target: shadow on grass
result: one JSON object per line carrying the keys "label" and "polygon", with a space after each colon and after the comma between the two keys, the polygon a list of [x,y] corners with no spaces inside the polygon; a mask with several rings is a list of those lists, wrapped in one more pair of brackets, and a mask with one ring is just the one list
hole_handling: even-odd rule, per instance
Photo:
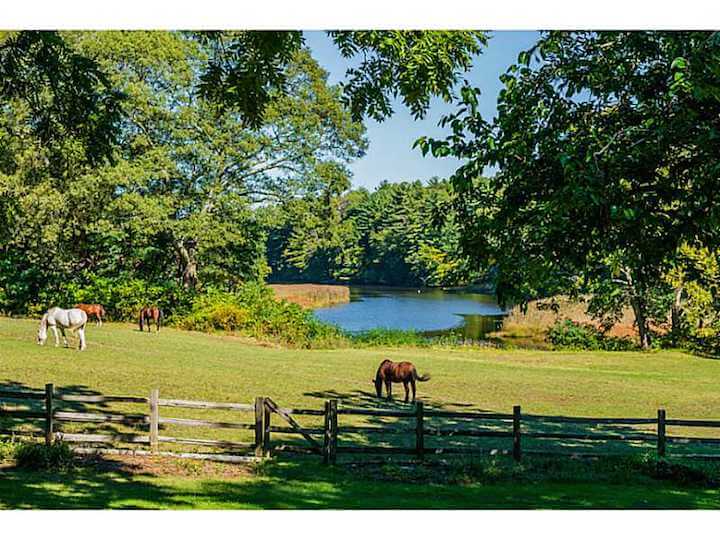
{"label": "shadow on grass", "polygon": [[[54,425],[57,432],[80,432],[88,434],[114,434],[138,432],[149,432],[149,425],[140,423],[129,426],[123,426],[106,422],[75,422],[55,420]],[[139,412],[145,413],[146,406],[142,408],[134,407],[121,407],[128,404],[99,402],[90,403],[75,401],[66,401],[55,399],[54,404],[55,412],[92,413],[135,414]],[[25,427],[31,427],[43,429],[45,425],[45,420],[41,418],[20,418],[9,416],[0,416],[0,429],[12,431],[22,434]],[[0,397],[0,407],[7,406],[21,408],[37,412],[45,412],[45,398],[31,400],[18,398],[10,398]],[[87,396],[102,396],[102,393],[85,385],[78,384],[54,386],[55,395],[69,394]],[[0,390],[11,391],[36,392],[44,393],[46,389],[29,386],[21,382],[12,380],[0,381]]]}
{"label": "shadow on grass", "polygon": [[0,470],[0,508],[270,508],[279,509],[304,508],[387,509],[408,508],[494,509],[514,508],[717,508],[720,503],[718,490],[699,487],[680,487],[664,482],[651,481],[616,484],[586,480],[563,482],[510,482],[451,484],[431,481],[420,483],[397,481],[387,477],[373,478],[342,467],[323,467],[303,459],[269,464],[256,475],[233,479],[215,477],[179,478],[140,474],[121,467],[107,470],[87,467],[63,473],[30,472],[16,469]]}
{"label": "shadow on grass", "polygon": [[[648,424],[580,424],[546,418],[541,418],[523,411],[521,426],[523,451],[568,454],[643,454],[656,452],[656,425],[653,418]],[[424,421],[425,429],[449,431],[476,430],[499,432],[499,436],[472,437],[457,433],[438,435],[427,433],[424,438],[425,447],[433,449],[466,449],[479,452],[508,452],[512,450],[512,421],[508,419],[490,419],[435,417],[429,416],[435,411],[449,411],[471,413],[497,413],[510,415],[512,410],[488,410],[470,404],[422,398],[427,416]],[[339,414],[339,456],[343,457],[342,447],[364,445],[415,448],[415,419]],[[339,401],[339,408],[355,408],[415,412],[415,405],[397,400],[389,401],[384,398],[378,399],[374,393],[358,389],[346,392],[331,390],[308,392],[306,396],[324,400],[335,399]],[[679,445],[668,444],[668,451],[672,453],[676,450],[682,453],[716,454],[718,447],[692,442]],[[377,429],[361,433],[343,433],[343,426],[360,426]],[[610,436],[615,440],[599,440],[604,436]],[[408,433],[398,434],[392,432],[401,429]],[[648,440],[631,440],[635,437],[643,437]],[[540,434],[557,437],[538,438]],[[391,428],[385,431],[378,428]],[[352,454],[354,460],[358,455]]]}

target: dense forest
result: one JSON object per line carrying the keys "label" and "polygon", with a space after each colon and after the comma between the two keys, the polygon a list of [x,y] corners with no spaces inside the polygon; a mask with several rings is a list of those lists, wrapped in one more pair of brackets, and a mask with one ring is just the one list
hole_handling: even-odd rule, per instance
{"label": "dense forest", "polygon": [[455,216],[452,184],[447,181],[431,180],[427,186],[419,182],[382,183],[374,192],[363,189],[348,190],[348,185],[329,185],[321,195],[294,199],[282,205],[266,207],[265,212],[269,231],[267,255],[272,279],[298,281],[345,281],[370,284],[435,286],[466,284],[481,275],[472,270],[468,258],[461,255],[459,229]]}
{"label": "dense forest", "polygon": [[[327,32],[342,56],[354,62],[339,85],[331,85],[298,32],[0,32],[0,311],[33,315],[51,305],[95,300],[113,306],[114,316],[126,317],[145,301],[161,302],[170,310],[198,304],[198,295],[228,293],[269,280],[311,280],[416,285],[451,285],[472,282],[490,270],[501,304],[522,306],[533,299],[557,295],[590,297],[590,313],[606,328],[631,308],[643,349],[665,340],[720,351],[720,203],[717,197],[720,160],[720,33],[708,32],[546,32],[505,71],[494,117],[483,116],[478,106],[479,89],[461,78],[492,36],[483,32]],[[435,96],[455,105],[441,121],[447,137],[418,139],[418,150],[436,157],[455,156],[462,164],[450,179],[384,184],[374,191],[352,188],[348,165],[367,149],[364,119],[384,120],[398,103],[421,119]]]}

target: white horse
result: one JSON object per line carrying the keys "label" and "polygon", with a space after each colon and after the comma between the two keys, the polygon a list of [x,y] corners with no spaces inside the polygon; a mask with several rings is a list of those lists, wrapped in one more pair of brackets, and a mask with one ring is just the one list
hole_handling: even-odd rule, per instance
{"label": "white horse", "polygon": [[82,352],[86,347],[85,336],[85,326],[87,322],[87,314],[80,309],[63,309],[56,307],[51,307],[43,316],[40,323],[37,339],[37,344],[44,345],[47,339],[47,327],[51,327],[55,335],[56,347],[59,346],[59,339],[57,327],[59,326],[62,334],[65,347],[69,347],[65,332],[66,329],[76,332],[79,338],[79,348]]}

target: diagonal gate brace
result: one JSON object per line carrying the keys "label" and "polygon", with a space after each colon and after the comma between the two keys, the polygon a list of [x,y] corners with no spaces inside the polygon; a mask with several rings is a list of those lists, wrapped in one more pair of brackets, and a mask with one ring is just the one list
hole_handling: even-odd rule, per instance
{"label": "diagonal gate brace", "polygon": [[270,398],[265,398],[266,406],[270,408],[271,411],[276,413],[288,423],[292,427],[307,440],[318,453],[321,451],[321,445],[294,420],[290,415],[285,412]]}

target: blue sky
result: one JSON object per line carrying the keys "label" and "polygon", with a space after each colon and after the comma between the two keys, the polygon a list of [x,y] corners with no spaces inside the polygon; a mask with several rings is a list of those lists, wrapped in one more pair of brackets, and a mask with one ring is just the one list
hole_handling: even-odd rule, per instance
{"label": "blue sky", "polygon": [[[434,176],[447,177],[456,169],[459,162],[451,158],[438,159],[431,156],[423,157],[420,151],[412,148],[413,142],[422,135],[441,137],[446,131],[436,126],[442,115],[453,110],[453,106],[438,99],[432,102],[430,110],[424,119],[415,121],[407,109],[399,102],[394,103],[395,115],[381,123],[366,119],[369,149],[364,157],[351,164],[354,186],[376,187],[381,181],[426,180]],[[474,85],[481,88],[480,109],[484,116],[494,116],[497,95],[501,88],[499,77],[511,63],[515,62],[519,53],[533,45],[538,37],[538,32],[516,31],[499,31],[493,33],[488,45],[473,63],[473,69],[464,76]],[[324,32],[305,32],[306,44],[312,51],[314,57],[329,73],[330,83],[336,83],[343,79],[348,62],[342,58],[334,45]]]}

